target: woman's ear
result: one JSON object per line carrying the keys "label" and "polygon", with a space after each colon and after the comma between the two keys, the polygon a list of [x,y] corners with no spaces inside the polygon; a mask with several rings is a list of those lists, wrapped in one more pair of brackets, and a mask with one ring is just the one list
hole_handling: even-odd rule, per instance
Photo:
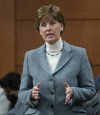
{"label": "woman's ear", "polygon": [[63,24],[61,24],[61,28],[60,35],[62,35],[64,28]]}
{"label": "woman's ear", "polygon": [[61,25],[61,31],[65,30],[64,29],[64,27],[62,23]]}

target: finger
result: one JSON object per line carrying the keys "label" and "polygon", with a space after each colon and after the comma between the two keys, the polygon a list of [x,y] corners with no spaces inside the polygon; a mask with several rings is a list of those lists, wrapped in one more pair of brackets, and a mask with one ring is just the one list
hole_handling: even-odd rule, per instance
{"label": "finger", "polygon": [[39,99],[39,97],[40,99],[39,94],[35,94],[31,96],[35,99]]}
{"label": "finger", "polygon": [[66,99],[65,102],[65,104],[69,104],[70,100],[71,99]]}
{"label": "finger", "polygon": [[40,92],[38,91],[33,90],[32,93],[33,94],[38,94]]}
{"label": "finger", "polygon": [[34,98],[40,95],[38,94],[32,94],[32,95]]}
{"label": "finger", "polygon": [[70,87],[65,81],[64,84],[65,88]]}
{"label": "finger", "polygon": [[41,97],[38,96],[36,96],[35,99],[37,100]]}
{"label": "finger", "polygon": [[40,88],[40,83],[37,84],[37,85],[33,87],[33,90],[38,91]]}
{"label": "finger", "polygon": [[70,87],[66,88],[65,94],[67,94],[71,92]]}
{"label": "finger", "polygon": [[68,103],[69,103],[70,99],[70,95],[67,95],[65,99],[65,104]]}
{"label": "finger", "polygon": [[32,89],[32,91],[38,91],[39,90],[37,86],[34,86]]}
{"label": "finger", "polygon": [[40,89],[40,83],[37,84],[38,89]]}
{"label": "finger", "polygon": [[35,99],[38,99],[39,97],[39,91],[34,91],[33,89],[32,93],[32,97]]}
{"label": "finger", "polygon": [[35,97],[39,96],[39,94],[32,94],[33,97]]}
{"label": "finger", "polygon": [[70,94],[67,94],[65,98],[65,99],[69,99],[70,98]]}

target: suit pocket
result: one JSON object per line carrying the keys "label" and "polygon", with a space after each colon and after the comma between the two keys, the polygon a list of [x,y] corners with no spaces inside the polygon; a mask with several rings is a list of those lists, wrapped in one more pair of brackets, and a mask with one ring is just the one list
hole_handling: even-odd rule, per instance
{"label": "suit pocket", "polygon": [[36,109],[32,108],[28,108],[26,112],[25,111],[25,115],[31,115],[36,113],[38,111]]}

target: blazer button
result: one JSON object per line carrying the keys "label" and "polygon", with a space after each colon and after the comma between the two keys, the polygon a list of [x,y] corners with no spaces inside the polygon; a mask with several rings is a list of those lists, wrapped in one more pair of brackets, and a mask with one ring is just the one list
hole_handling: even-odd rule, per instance
{"label": "blazer button", "polygon": [[54,105],[52,103],[51,107],[54,108]]}
{"label": "blazer button", "polygon": [[53,81],[53,76],[49,76],[48,81]]}
{"label": "blazer button", "polygon": [[51,95],[54,95],[54,93],[55,92],[51,91]]}
{"label": "blazer button", "polygon": [[53,81],[53,78],[50,78],[50,81]]}

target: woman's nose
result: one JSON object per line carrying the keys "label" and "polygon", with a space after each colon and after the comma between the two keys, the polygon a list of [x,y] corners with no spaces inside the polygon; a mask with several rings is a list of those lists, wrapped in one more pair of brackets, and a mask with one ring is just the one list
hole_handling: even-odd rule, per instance
{"label": "woman's nose", "polygon": [[49,24],[47,24],[46,29],[49,30],[51,29],[51,25]]}

